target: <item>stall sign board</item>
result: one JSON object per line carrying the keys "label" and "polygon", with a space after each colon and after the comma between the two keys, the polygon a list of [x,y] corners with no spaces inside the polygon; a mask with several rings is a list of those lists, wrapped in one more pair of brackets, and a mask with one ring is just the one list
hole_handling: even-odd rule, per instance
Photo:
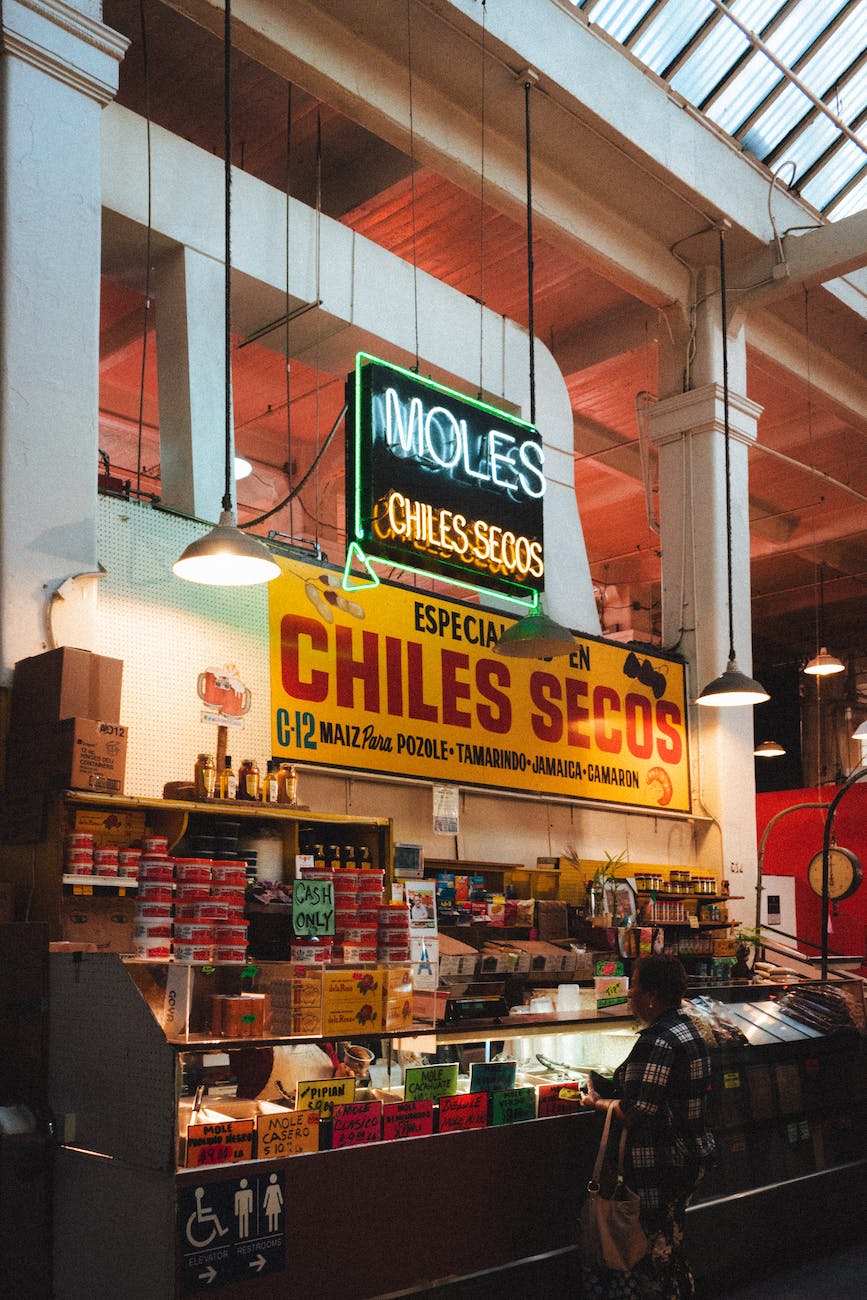
{"label": "stall sign board", "polygon": [[272,756],[283,761],[423,780],[435,785],[479,786],[679,812],[691,810],[684,666],[680,661],[588,636],[578,636],[573,654],[550,661],[498,657],[491,648],[514,618],[388,582],[342,594],[340,572],[295,560],[269,587]]}
{"label": "stall sign board", "polygon": [[408,1101],[427,1100],[436,1101],[443,1096],[454,1095],[457,1091],[458,1063],[410,1067],[405,1070],[404,1085],[404,1098]]}
{"label": "stall sign board", "polygon": [[368,1100],[334,1106],[332,1117],[332,1149],[381,1141],[382,1135],[382,1102],[377,1100]]}
{"label": "stall sign board", "polygon": [[345,1078],[337,1079],[331,1079],[299,1081],[296,1086],[296,1109],[301,1110],[307,1109],[318,1111],[322,1119],[330,1119],[334,1106],[353,1102],[355,1097],[356,1078]]}
{"label": "stall sign board", "polygon": [[488,1118],[488,1094],[484,1092],[478,1093],[466,1093],[441,1097],[439,1111],[439,1133],[487,1127]]}
{"label": "stall sign board", "polygon": [[504,1090],[513,1088],[515,1084],[517,1066],[515,1061],[492,1061],[488,1062],[475,1062],[471,1064],[470,1081],[470,1091],[492,1093],[498,1090]]}
{"label": "stall sign board", "polygon": [[197,1167],[242,1161],[252,1159],[255,1122],[251,1119],[229,1120],[189,1125],[187,1130],[186,1167]]}
{"label": "stall sign board", "polygon": [[190,1183],[178,1188],[178,1226],[180,1241],[180,1294],[215,1289],[224,1284],[242,1282],[285,1269],[285,1185],[283,1171],[273,1171],[267,1174],[253,1174],[200,1184]]}
{"label": "stall sign board", "polygon": [[433,1102],[429,1099],[399,1102],[386,1105],[383,1109],[383,1140],[392,1140],[431,1135],[433,1131]]}
{"label": "stall sign board", "polygon": [[533,1120],[536,1118],[536,1093],[534,1087],[522,1087],[493,1092],[491,1100],[491,1121],[494,1126]]}
{"label": "stall sign board", "polygon": [[315,1110],[286,1110],[281,1112],[257,1116],[258,1155],[260,1159],[290,1156],[319,1151],[319,1112]]}
{"label": "stall sign board", "polygon": [[346,534],[368,558],[431,574],[440,574],[464,585],[525,598],[544,589],[543,507],[546,485],[542,439],[534,425],[393,364],[359,352],[354,373],[347,380]]}

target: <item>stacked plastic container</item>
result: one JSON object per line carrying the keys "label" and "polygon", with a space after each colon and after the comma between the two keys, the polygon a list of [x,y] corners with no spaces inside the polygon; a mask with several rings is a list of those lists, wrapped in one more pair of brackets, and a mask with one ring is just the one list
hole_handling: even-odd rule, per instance
{"label": "stacked plastic container", "polygon": [[133,956],[158,961],[170,959],[172,954],[174,882],[174,861],[168,854],[168,839],[156,836],[143,838],[141,855],[138,865],[138,887],[133,938]]}
{"label": "stacked plastic container", "polygon": [[75,830],[66,835],[64,850],[64,872],[74,875],[91,875],[108,878],[136,878],[141,849],[112,846],[95,847],[92,833]]}
{"label": "stacked plastic container", "polygon": [[176,911],[174,923],[174,957],[179,961],[194,963],[242,964],[246,961],[248,923],[244,916],[246,876],[244,863],[200,858],[179,859],[175,863],[176,891]]}
{"label": "stacked plastic container", "polygon": [[377,957],[378,961],[401,962],[408,961],[410,957],[410,910],[408,905],[400,903],[390,903],[378,907],[377,944]]}

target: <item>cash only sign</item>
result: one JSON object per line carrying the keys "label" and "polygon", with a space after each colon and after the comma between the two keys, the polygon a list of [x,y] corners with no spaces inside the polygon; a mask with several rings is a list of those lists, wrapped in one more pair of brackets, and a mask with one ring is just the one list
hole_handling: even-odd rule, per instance
{"label": "cash only sign", "polygon": [[[684,670],[679,661],[580,634],[572,655],[549,661],[497,657],[492,648],[513,617],[389,582],[346,588],[341,571],[292,558],[269,588],[273,756],[291,761],[425,779],[682,811],[690,809]],[[389,564],[401,563],[392,546],[414,528],[440,549],[444,538],[452,548],[442,567],[426,567],[445,576],[465,543],[476,552],[463,585],[482,586],[486,564],[502,594],[537,566],[543,579],[540,497],[544,491],[543,460],[535,438],[524,444],[512,423],[492,428],[489,412],[475,436],[469,418],[448,407],[445,389],[416,398],[404,380],[388,397],[388,373],[367,378],[374,384],[373,420],[387,432],[390,402],[392,435],[405,449],[399,461],[423,460],[423,466],[398,465],[401,501],[383,515],[387,458],[380,450],[374,485],[358,490],[357,476],[347,476],[348,516],[368,511],[368,529],[387,516]],[[438,515],[434,502],[436,479],[446,471],[432,462],[451,459],[442,429],[447,424],[460,451],[464,496],[452,487]],[[491,493],[477,487],[494,479],[502,500],[497,514]],[[502,502],[523,495],[526,509],[510,514]],[[417,568],[422,568],[424,550],[412,546]],[[373,545],[362,562],[382,555]],[[429,500],[416,510],[423,489]],[[428,420],[432,401],[440,412]]]}

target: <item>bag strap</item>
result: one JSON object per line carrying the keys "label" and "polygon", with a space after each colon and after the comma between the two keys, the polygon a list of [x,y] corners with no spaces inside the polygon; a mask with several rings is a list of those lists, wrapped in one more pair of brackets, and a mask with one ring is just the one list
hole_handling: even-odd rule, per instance
{"label": "bag strap", "polygon": [[[599,1181],[610,1131],[612,1116],[612,1107],[608,1106],[606,1110],[606,1116],[598,1150],[590,1181],[588,1183],[588,1191],[598,1192],[600,1185]],[[617,1172],[620,1174],[620,1167]]]}
{"label": "bag strap", "polygon": [[[599,1180],[606,1151],[611,1127],[613,1105],[606,1108],[606,1115],[598,1151],[588,1187],[588,1191],[598,1192],[600,1188]],[[618,1149],[617,1178],[616,1182],[618,1190],[624,1183],[624,1169],[627,1134],[627,1128],[623,1124]]]}

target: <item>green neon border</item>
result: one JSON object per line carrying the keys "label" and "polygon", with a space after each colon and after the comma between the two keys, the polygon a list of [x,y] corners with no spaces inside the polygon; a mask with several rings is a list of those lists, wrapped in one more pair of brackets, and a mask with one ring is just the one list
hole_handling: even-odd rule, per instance
{"label": "green neon border", "polygon": [[[405,376],[427,388],[457,399],[526,431],[538,433],[536,426],[478,399],[469,397],[434,380],[419,375],[413,371],[364,352],[358,352],[356,356],[355,375],[354,427],[353,431],[355,483],[352,533],[355,537],[349,549],[354,547],[365,568],[372,573],[371,562],[387,565],[434,580],[445,581],[488,597],[497,597],[535,610],[538,606],[540,592],[513,582],[508,584],[526,596],[513,595],[490,586],[480,586],[458,577],[452,578],[442,573],[416,567],[390,557],[367,556],[359,544],[363,539],[361,490],[362,486],[360,419],[362,406],[361,379],[365,363],[373,363]],[[343,583],[345,590],[349,575],[350,558],[348,554]],[[465,568],[455,565],[455,572],[460,575],[466,572]],[[444,560],[444,565],[451,569],[449,562]]]}

